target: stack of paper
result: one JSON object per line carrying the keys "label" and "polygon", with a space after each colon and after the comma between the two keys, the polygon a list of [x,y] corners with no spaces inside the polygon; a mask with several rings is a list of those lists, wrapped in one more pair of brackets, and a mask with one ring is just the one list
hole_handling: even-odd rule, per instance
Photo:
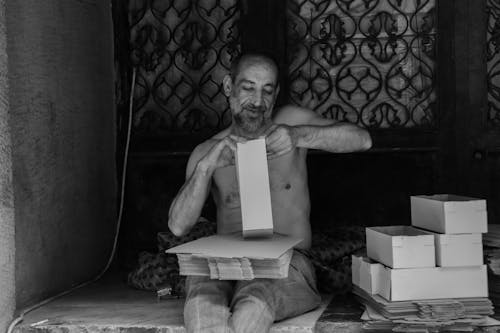
{"label": "stack of paper", "polygon": [[484,253],[486,258],[486,262],[491,271],[496,275],[500,275],[500,248],[488,248],[484,250]]}
{"label": "stack of paper", "polygon": [[180,275],[188,275],[205,276],[210,275],[210,271],[207,263],[207,259],[205,258],[189,254],[177,254],[179,266]]}
{"label": "stack of paper", "polygon": [[378,295],[370,295],[365,291],[358,287],[354,286],[353,291],[360,301],[365,304],[365,311],[361,319],[365,321],[363,328],[366,330],[380,330],[386,332],[392,331],[403,332],[434,332],[459,330],[464,331],[473,331],[476,326],[486,326],[499,325],[499,322],[487,316],[493,314],[493,306],[491,301],[487,298],[452,299],[417,301],[405,301],[391,302]]}
{"label": "stack of paper", "polygon": [[494,224],[488,224],[488,232],[485,234],[483,234],[483,242],[485,246],[484,253],[486,262],[488,266],[489,270],[488,282],[489,292],[491,298],[496,305],[500,304],[500,225]]}
{"label": "stack of paper", "polygon": [[[486,247],[484,251],[486,262],[488,266],[494,275],[500,275],[500,225],[492,224],[488,224],[488,232],[485,234],[483,234],[483,242]],[[490,284],[490,291],[492,290],[496,292],[496,293],[500,292],[500,289],[492,288],[497,284],[495,283],[494,285]]]}
{"label": "stack of paper", "polygon": [[483,245],[491,247],[500,248],[500,225],[496,224],[488,224],[488,232],[484,234],[483,235]]}
{"label": "stack of paper", "polygon": [[470,298],[448,299],[439,299],[419,301],[388,301],[378,295],[371,295],[357,286],[353,286],[353,293],[357,296],[361,303],[365,304],[388,320],[405,319],[444,320],[448,320],[467,317],[474,318],[493,314],[493,303],[487,298]]}
{"label": "stack of paper", "polygon": [[[250,262],[247,258],[207,258],[210,274],[210,279],[231,280],[250,280],[254,278],[254,274]],[[186,275],[190,275],[188,272]]]}
{"label": "stack of paper", "polygon": [[492,300],[497,307],[500,303],[500,276],[495,274],[491,273],[489,273],[489,281],[488,279],[489,285],[489,295]]}
{"label": "stack of paper", "polygon": [[[286,278],[288,275],[288,269],[291,258],[293,254],[293,250],[289,250],[277,259],[260,259],[207,257],[202,259],[206,261],[199,266],[206,266],[200,269],[180,259],[179,260],[181,275],[199,275],[210,276],[211,279],[230,280],[250,280],[256,278],[269,278],[273,279]],[[187,255],[178,254],[179,258]],[[208,265],[208,270],[204,268]],[[196,257],[191,255],[192,258]]]}
{"label": "stack of paper", "polygon": [[289,265],[293,255],[293,247],[301,241],[300,239],[277,234],[270,238],[254,239],[243,239],[241,235],[232,234],[230,235],[218,235],[202,238],[167,250],[166,253],[177,253],[181,275],[187,275],[208,276],[213,279],[228,280],[250,280],[256,278],[269,278],[273,279],[286,278],[288,274]]}
{"label": "stack of paper", "polygon": [[253,268],[255,277],[258,278],[280,278],[288,276],[288,270],[289,264],[293,255],[293,250],[289,250],[283,255],[278,258],[278,260],[270,259],[251,259],[251,264]]}
{"label": "stack of paper", "polygon": [[466,318],[451,320],[434,320],[420,319],[415,317],[411,318],[397,319],[391,320],[385,317],[374,309],[369,306],[366,306],[366,310],[363,314],[361,319],[364,321],[363,327],[364,331],[397,332],[420,332],[439,332],[444,331],[448,332],[457,331],[472,332],[476,326],[497,326],[499,322],[489,317],[470,318]]}

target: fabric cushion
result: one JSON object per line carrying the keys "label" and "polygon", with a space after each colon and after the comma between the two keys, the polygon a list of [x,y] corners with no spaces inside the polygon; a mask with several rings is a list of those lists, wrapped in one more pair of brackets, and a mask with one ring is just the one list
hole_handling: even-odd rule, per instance
{"label": "fabric cushion", "polygon": [[162,232],[158,233],[157,238],[158,253],[154,254],[146,252],[140,252],[137,267],[128,274],[127,279],[128,285],[138,289],[155,291],[167,287],[171,287],[171,294],[180,296],[184,295],[185,276],[179,275],[179,268],[176,254],[165,254],[165,250],[178,245],[203,237],[215,234],[216,230],[216,223],[210,222],[201,217],[198,222],[187,235],[180,237],[175,236],[170,232]]}
{"label": "fabric cushion", "polygon": [[365,227],[359,226],[338,226],[329,229],[313,230],[312,235],[312,247],[306,253],[313,264],[316,272],[318,289],[321,293],[336,294],[343,294],[348,293],[352,289],[351,266],[351,255],[364,250],[365,246]]}

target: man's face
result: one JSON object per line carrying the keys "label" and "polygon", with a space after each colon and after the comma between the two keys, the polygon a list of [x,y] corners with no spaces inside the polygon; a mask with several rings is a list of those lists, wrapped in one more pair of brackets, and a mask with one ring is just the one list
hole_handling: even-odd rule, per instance
{"label": "man's face", "polygon": [[234,81],[227,77],[224,82],[224,87],[229,99],[233,120],[237,126],[247,134],[255,134],[264,129],[269,122],[271,118],[274,105],[279,90],[277,80],[277,74],[275,68],[266,62],[258,61],[248,61],[241,64]]}

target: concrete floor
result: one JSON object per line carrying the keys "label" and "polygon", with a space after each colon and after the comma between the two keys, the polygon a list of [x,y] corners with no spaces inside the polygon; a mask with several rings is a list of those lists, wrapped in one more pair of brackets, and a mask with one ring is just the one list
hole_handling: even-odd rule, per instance
{"label": "concrete floor", "polygon": [[[58,333],[77,332],[135,333],[139,332],[156,333],[179,333],[184,332],[182,312],[184,299],[157,300],[155,293],[136,290],[130,288],[115,278],[107,278],[46,305],[28,314],[22,323],[16,327],[15,333],[30,332]],[[274,324],[271,333],[306,333],[329,331],[334,327],[336,331],[357,332],[360,325],[358,321],[361,311],[356,308],[347,321],[341,318],[345,313],[345,307],[332,323],[317,326],[318,319],[325,314],[325,309],[330,302],[331,297],[324,297],[322,306],[315,311]]]}

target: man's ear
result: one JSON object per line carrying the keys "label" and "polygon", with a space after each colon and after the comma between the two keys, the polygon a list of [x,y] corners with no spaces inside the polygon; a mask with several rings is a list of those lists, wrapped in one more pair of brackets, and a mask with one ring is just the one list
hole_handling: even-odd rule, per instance
{"label": "man's ear", "polygon": [[231,93],[233,84],[232,79],[230,75],[226,75],[223,79],[222,83],[223,85],[223,90],[226,97],[229,97]]}

